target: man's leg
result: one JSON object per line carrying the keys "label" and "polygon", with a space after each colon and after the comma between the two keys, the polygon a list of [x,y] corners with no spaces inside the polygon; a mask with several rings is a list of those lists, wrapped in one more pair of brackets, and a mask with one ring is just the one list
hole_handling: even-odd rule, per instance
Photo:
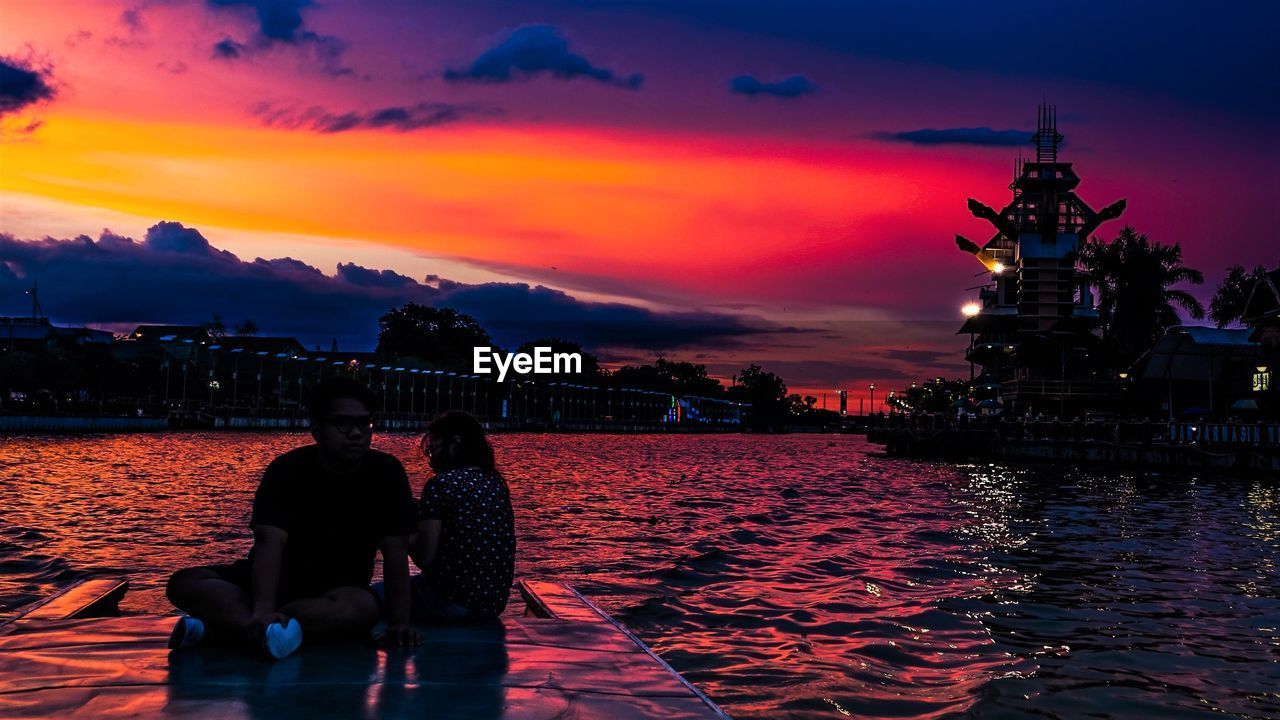
{"label": "man's leg", "polygon": [[322,596],[298,599],[280,608],[280,612],[300,620],[306,642],[365,639],[377,621],[378,613],[377,601],[369,589],[356,587],[339,587],[327,591]]}
{"label": "man's leg", "polygon": [[244,589],[225,578],[212,568],[198,567],[177,571],[171,576],[167,584],[166,595],[175,606],[187,614],[197,618],[237,639],[246,637],[252,614],[252,599]]}

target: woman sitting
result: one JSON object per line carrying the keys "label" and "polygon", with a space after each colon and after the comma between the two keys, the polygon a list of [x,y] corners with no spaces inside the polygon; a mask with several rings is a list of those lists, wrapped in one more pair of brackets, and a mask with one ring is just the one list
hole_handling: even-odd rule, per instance
{"label": "woman sitting", "polygon": [[436,474],[426,482],[420,498],[418,531],[411,541],[411,558],[424,572],[412,579],[412,608],[414,620],[470,621],[500,616],[507,603],[514,574],[515,545],[514,518],[507,482],[496,468],[494,452],[479,421],[465,412],[448,412],[431,423],[420,447]]}

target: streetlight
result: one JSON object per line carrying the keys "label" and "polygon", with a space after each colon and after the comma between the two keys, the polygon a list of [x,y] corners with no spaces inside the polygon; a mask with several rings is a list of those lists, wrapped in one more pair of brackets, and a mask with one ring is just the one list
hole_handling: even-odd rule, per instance
{"label": "streetlight", "polygon": [[382,395],[382,411],[385,416],[387,409],[387,380],[388,372],[392,368],[389,366],[380,366],[379,369],[382,373],[381,383]]}
{"label": "streetlight", "polygon": [[870,411],[873,416],[875,412],[874,391],[876,387],[874,383],[869,384],[870,396]]}
{"label": "streetlight", "polygon": [[416,406],[416,389],[419,370],[417,369],[410,369],[411,376],[410,397],[410,415],[414,415]]}
{"label": "streetlight", "polygon": [[214,401],[214,393],[215,389],[220,390],[220,385],[215,378],[216,370],[216,357],[213,351],[217,350],[221,348],[221,344],[213,344],[208,346],[209,354],[208,387],[209,385],[209,407],[212,408]]}
{"label": "streetlight", "polygon": [[403,377],[403,374],[406,369],[405,367],[397,367],[394,369],[397,374],[397,379],[396,390],[397,394],[396,411],[397,415],[401,413],[401,393]]}

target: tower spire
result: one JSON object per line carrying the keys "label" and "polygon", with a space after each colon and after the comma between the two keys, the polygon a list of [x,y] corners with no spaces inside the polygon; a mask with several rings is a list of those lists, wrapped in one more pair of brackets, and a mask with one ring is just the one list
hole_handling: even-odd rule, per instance
{"label": "tower spire", "polygon": [[1058,146],[1064,138],[1057,130],[1056,123],[1056,106],[1050,106],[1045,100],[1038,109],[1038,116],[1037,131],[1031,140],[1036,147],[1036,162],[1041,163],[1056,163]]}

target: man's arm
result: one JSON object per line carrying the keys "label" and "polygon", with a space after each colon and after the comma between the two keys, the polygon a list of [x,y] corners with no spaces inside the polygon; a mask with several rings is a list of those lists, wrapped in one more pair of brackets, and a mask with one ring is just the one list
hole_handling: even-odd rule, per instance
{"label": "man's arm", "polygon": [[250,626],[251,633],[259,636],[267,624],[281,620],[285,617],[277,612],[277,598],[285,543],[287,539],[287,533],[280,528],[264,524],[254,524],[253,529],[254,536],[253,561],[251,570],[252,620]]}
{"label": "man's arm", "polygon": [[418,531],[414,534],[412,546],[410,550],[414,563],[421,569],[425,571],[435,559],[442,525],[442,520],[435,518],[428,518],[418,522]]}
{"label": "man's arm", "polygon": [[408,554],[408,536],[402,535],[383,537],[380,543],[383,557],[383,570],[385,585],[387,624],[386,631],[377,639],[381,642],[396,645],[417,645],[421,643],[421,634],[415,629],[409,626],[410,612],[410,600]]}

